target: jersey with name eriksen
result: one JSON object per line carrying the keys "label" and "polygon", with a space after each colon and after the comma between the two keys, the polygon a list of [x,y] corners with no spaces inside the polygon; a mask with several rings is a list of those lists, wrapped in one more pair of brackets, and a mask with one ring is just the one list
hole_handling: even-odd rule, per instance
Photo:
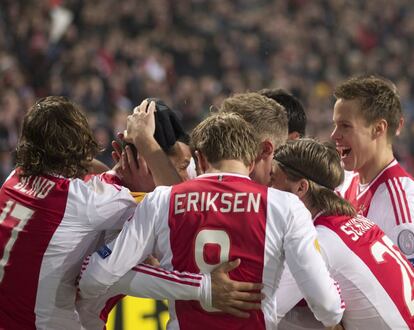
{"label": "jersey with name eriksen", "polygon": [[285,258],[319,318],[327,324],[336,324],[342,316],[343,307],[336,285],[330,277],[315,243],[316,233],[308,211],[295,195],[253,183],[247,176],[222,173],[210,173],[172,187],[159,187],[152,193],[148,194],[137,207],[133,220],[127,222],[119,236],[109,247],[112,253],[104,259],[96,253],[92,255],[80,282],[81,286],[98,294],[103,293],[135,264],[142,261],[148,254],[158,255],[162,267],[183,272],[208,273],[223,262],[240,258],[242,264],[229,274],[233,280],[263,283],[265,297],[260,311],[250,311],[250,319],[240,319],[217,311],[194,301],[171,300],[169,306],[170,314],[169,329],[199,329],[275,329],[277,322],[275,292],[282,271]]}

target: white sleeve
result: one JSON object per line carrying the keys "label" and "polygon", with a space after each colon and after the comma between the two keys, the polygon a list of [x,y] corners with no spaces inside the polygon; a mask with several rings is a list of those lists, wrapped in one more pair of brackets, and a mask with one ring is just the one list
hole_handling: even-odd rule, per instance
{"label": "white sleeve", "polygon": [[283,318],[283,316],[295,306],[303,297],[303,295],[300,290],[287,265],[285,265],[279,284],[279,286],[276,292],[277,310],[277,314],[279,319]]}
{"label": "white sleeve", "polygon": [[119,293],[132,296],[157,299],[188,300],[198,300],[211,307],[211,281],[210,274],[195,274],[186,272],[170,271],[164,269],[143,264],[139,264],[121,278],[111,289]]}
{"label": "white sleeve", "polygon": [[368,212],[367,217],[376,223],[402,252],[413,264],[414,260],[414,183],[412,179],[404,177],[390,179],[385,183],[378,187],[371,201],[371,205]]}
{"label": "white sleeve", "polygon": [[84,297],[91,297],[101,295],[133,267],[144,260],[148,255],[153,253],[156,238],[155,235],[155,225],[157,221],[164,221],[169,219],[159,219],[159,210],[169,207],[169,198],[171,187],[159,187],[152,193],[148,194],[138,206],[132,219],[126,223],[116,240],[107,245],[102,246],[97,252],[90,256],[89,263],[83,273],[79,285],[81,292]]}
{"label": "white sleeve", "polygon": [[82,196],[85,198],[84,203],[86,206],[86,216],[91,227],[96,230],[117,229],[121,229],[126,220],[131,218],[135,210],[136,204],[128,189],[118,185],[105,182],[101,180],[98,176],[93,176],[88,182],[77,185],[74,185],[73,192],[77,197]]}
{"label": "white sleeve", "polygon": [[292,204],[291,213],[288,217],[287,229],[284,240],[284,249],[288,266],[315,317],[326,326],[332,326],[338,324],[342,317],[344,310],[344,306],[340,296],[338,287],[330,275],[319,251],[319,246],[316,231],[309,214],[301,202],[298,201],[296,205]]}
{"label": "white sleeve", "polygon": [[211,307],[211,281],[210,274],[194,274],[185,272],[169,271],[159,268],[141,264],[129,271],[122,277],[114,285],[110,287],[106,293],[97,297],[86,298],[81,294],[77,300],[76,306],[82,325],[86,329],[93,329],[104,328],[105,322],[99,318],[102,311],[107,308],[109,302],[120,295],[126,295],[161,300],[165,299],[182,300],[197,300],[210,307]]}

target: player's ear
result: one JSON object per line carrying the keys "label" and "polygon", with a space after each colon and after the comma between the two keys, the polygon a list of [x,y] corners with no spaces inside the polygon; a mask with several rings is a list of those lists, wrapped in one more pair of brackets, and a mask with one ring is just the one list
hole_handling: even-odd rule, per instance
{"label": "player's ear", "polygon": [[399,121],[399,124],[397,128],[396,133],[396,134],[394,135],[399,136],[404,125],[405,121],[404,117],[401,117]]}
{"label": "player's ear", "polygon": [[296,140],[300,139],[301,136],[299,135],[301,134],[296,131],[294,131],[288,134],[288,140]]}
{"label": "player's ear", "polygon": [[205,157],[200,151],[196,150],[195,150],[194,154],[196,158],[196,163],[197,175],[199,175],[205,173],[207,169],[207,161]]}
{"label": "player's ear", "polygon": [[260,143],[260,150],[256,160],[266,159],[269,157],[273,157],[274,149],[272,142],[267,139],[266,139]]}
{"label": "player's ear", "polygon": [[303,178],[298,181],[297,181],[295,189],[296,192],[295,193],[301,200],[304,198],[307,193],[309,189],[309,181],[306,179]]}
{"label": "player's ear", "polygon": [[379,119],[373,126],[373,138],[377,138],[381,136],[386,135],[388,127],[388,124],[386,120],[384,119]]}

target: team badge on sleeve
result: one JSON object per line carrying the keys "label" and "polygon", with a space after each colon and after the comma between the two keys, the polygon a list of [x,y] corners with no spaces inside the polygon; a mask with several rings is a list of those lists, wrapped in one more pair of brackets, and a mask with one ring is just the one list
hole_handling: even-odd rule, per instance
{"label": "team badge on sleeve", "polygon": [[103,259],[107,258],[112,252],[112,250],[107,246],[105,245],[100,248],[99,248],[97,252],[99,256]]}
{"label": "team badge on sleeve", "polygon": [[398,234],[398,246],[402,252],[406,255],[410,255],[414,253],[414,234],[411,230],[405,229]]}

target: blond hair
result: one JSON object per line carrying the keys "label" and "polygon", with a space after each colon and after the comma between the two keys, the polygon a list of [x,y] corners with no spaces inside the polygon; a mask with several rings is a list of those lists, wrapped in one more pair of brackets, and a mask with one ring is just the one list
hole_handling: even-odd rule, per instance
{"label": "blond hair", "polygon": [[220,112],[211,115],[195,127],[190,136],[190,147],[193,152],[197,150],[203,154],[209,162],[213,164],[222,160],[241,160],[246,166],[250,166],[254,161],[257,155],[258,150],[259,140],[255,131],[251,124],[247,123],[241,116],[235,113],[221,113]]}
{"label": "blond hair", "polygon": [[243,93],[241,94],[237,94],[224,100],[219,110],[221,112],[232,112],[237,113],[242,116],[244,120],[253,125],[261,140],[270,139],[276,148],[287,140],[288,128],[288,118],[285,109],[277,102],[265,96],[255,93]]}
{"label": "blond hair", "polygon": [[300,139],[302,140],[289,141],[277,150],[274,157],[280,167],[291,181],[297,181],[305,177],[309,182],[309,189],[306,195],[308,199],[310,207],[321,211],[325,211],[324,215],[355,215],[355,210],[351,204],[336,194],[333,190],[341,184],[344,178],[344,172],[341,166],[339,155],[334,147],[329,144],[323,144],[311,139]]}

